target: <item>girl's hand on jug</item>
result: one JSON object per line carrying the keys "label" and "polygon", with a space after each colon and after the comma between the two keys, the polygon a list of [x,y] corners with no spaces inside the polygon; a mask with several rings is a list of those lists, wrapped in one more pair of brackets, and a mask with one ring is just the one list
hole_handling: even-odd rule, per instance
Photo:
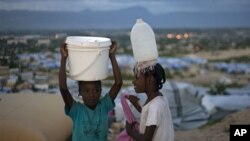
{"label": "girl's hand on jug", "polygon": [[61,55],[63,58],[67,58],[68,56],[68,51],[66,47],[68,45],[65,43],[64,42],[61,46],[60,50],[61,54]]}

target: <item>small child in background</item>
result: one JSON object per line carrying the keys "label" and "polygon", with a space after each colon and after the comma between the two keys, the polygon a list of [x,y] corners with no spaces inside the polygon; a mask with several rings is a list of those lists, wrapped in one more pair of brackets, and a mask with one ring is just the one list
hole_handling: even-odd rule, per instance
{"label": "small child in background", "polygon": [[72,141],[106,141],[108,134],[108,112],[112,110],[115,106],[114,101],[122,85],[122,80],[120,70],[115,57],[116,42],[112,41],[112,44],[109,50],[109,57],[112,65],[114,77],[115,81],[108,93],[104,97],[100,98],[102,89],[101,85],[101,81],[78,81],[79,89],[79,95],[82,96],[83,104],[75,101],[69,91],[67,86],[66,79],[66,62],[68,55],[68,53],[65,42],[60,48],[61,54],[61,63],[59,75],[59,85],[61,94],[65,104],[65,113],[72,119],[73,123]]}

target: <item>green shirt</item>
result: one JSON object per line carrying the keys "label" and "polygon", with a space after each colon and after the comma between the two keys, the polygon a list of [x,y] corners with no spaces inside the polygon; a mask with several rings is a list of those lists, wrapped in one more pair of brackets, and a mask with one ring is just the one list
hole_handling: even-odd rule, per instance
{"label": "green shirt", "polygon": [[93,110],[89,108],[84,104],[74,101],[70,109],[66,107],[65,108],[65,113],[72,119],[73,123],[73,128],[72,141],[107,141],[108,129],[108,112],[115,107],[114,102],[113,102],[108,94],[107,94],[102,98],[100,99],[95,109]]}

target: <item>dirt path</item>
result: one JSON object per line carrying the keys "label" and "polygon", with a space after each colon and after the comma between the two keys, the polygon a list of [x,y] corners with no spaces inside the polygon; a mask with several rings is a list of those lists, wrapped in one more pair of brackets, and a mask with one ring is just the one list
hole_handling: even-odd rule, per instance
{"label": "dirt path", "polygon": [[189,131],[177,131],[175,135],[175,141],[229,141],[229,138],[230,124],[250,124],[250,109],[246,109],[233,114],[229,115],[221,121],[209,126],[204,127],[201,129],[197,129]]}
{"label": "dirt path", "polygon": [[248,49],[232,49],[220,51],[213,51],[215,52],[209,51],[203,52],[199,52],[195,54],[189,54],[185,56],[195,56],[203,58],[210,60],[216,60],[225,59],[238,57],[245,56],[249,56],[250,54],[250,48],[246,48]]}
{"label": "dirt path", "polygon": [[207,86],[207,87],[211,86],[211,85],[216,83],[220,78],[226,78],[230,79],[232,83],[236,83],[240,85],[243,85],[250,84],[250,75],[248,74],[230,74],[221,72],[219,71],[208,70],[204,71],[204,74],[200,74],[198,73],[194,76],[190,77],[186,77],[182,78],[178,77],[174,78],[174,80],[179,81],[190,83],[194,85],[203,86]]}

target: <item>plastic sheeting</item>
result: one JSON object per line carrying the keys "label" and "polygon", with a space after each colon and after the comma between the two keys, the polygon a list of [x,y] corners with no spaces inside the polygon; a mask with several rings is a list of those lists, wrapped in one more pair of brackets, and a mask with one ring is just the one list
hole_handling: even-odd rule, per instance
{"label": "plastic sheeting", "polygon": [[169,101],[169,103],[173,119],[175,129],[180,130],[184,130],[193,129],[201,126],[207,123],[209,116],[202,106],[200,102],[198,91],[191,84],[185,83],[168,82],[163,86],[162,93],[166,95]]}
{"label": "plastic sheeting", "polygon": [[[223,112],[227,113],[241,110],[241,109],[250,108],[250,96],[248,95],[231,95],[221,96],[219,95],[217,96],[205,95],[202,100],[202,104],[206,109],[206,110],[211,116],[211,118],[216,119],[223,117]],[[220,115],[220,116],[218,115],[219,113]]]}

